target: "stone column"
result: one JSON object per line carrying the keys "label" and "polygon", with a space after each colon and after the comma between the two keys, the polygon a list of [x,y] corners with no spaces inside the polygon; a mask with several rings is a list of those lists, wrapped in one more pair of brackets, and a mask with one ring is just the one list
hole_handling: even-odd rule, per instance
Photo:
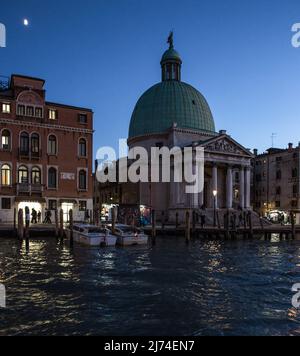
{"label": "stone column", "polygon": [[239,195],[240,203],[239,203],[241,208],[244,209],[245,205],[245,171],[243,165],[240,169],[239,180],[240,178],[240,184]]}
{"label": "stone column", "polygon": [[[212,189],[214,192],[215,189],[218,193],[218,168],[216,164],[214,164],[212,170]],[[218,208],[218,196],[216,196],[216,198],[212,197],[214,198],[212,199],[216,199],[216,208]],[[212,195],[214,193],[212,192],[211,192]]]}
{"label": "stone column", "polygon": [[246,167],[245,172],[245,208],[248,209],[251,207],[251,174],[250,167]]}
{"label": "stone column", "polygon": [[227,209],[232,209],[233,201],[233,188],[232,171],[232,167],[230,166],[228,166],[227,171],[227,203],[226,205]]}

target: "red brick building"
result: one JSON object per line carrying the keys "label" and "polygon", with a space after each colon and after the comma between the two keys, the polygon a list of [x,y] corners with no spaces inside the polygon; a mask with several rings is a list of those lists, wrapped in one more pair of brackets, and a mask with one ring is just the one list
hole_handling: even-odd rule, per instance
{"label": "red brick building", "polygon": [[74,210],[75,221],[84,219],[85,211],[93,209],[92,164],[93,130],[93,112],[89,109],[54,103],[46,101],[45,81],[41,79],[28,77],[20,75],[13,75],[6,83],[1,81],[0,92],[0,223],[13,221],[14,208],[23,208],[28,206],[42,212],[43,217],[46,209],[53,210],[63,208],[66,217],[70,209]]}

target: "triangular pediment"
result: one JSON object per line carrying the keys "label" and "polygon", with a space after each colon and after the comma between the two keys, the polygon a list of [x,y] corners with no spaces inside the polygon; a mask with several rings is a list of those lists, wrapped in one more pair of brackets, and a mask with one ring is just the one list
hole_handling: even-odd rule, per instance
{"label": "triangular pediment", "polygon": [[253,156],[251,152],[227,135],[223,135],[208,140],[201,143],[201,146],[204,147],[205,151],[210,152],[215,152],[223,154],[233,155],[246,156],[250,158],[254,157]]}

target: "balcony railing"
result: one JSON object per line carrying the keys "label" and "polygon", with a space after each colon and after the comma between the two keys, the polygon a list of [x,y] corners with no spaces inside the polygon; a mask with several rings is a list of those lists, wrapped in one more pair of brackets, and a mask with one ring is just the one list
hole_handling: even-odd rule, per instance
{"label": "balcony railing", "polygon": [[26,159],[30,160],[30,159],[34,160],[38,160],[40,159],[42,155],[42,151],[40,149],[38,152],[34,152],[26,151],[19,149],[19,158],[22,159]]}
{"label": "balcony railing", "polygon": [[18,184],[17,185],[17,194],[18,196],[27,195],[29,196],[34,195],[42,195],[43,191],[43,185],[39,184],[20,183]]}

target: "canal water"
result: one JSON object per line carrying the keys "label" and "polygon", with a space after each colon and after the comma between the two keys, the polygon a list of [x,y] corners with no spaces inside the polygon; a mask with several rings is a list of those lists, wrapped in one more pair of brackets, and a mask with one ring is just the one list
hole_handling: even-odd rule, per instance
{"label": "canal water", "polygon": [[197,240],[186,246],[183,238],[160,237],[155,247],[136,247],[124,249],[97,249],[75,246],[71,250],[68,245],[59,245],[52,239],[37,239],[31,242],[30,249],[27,253],[25,247],[12,239],[0,239],[0,282],[5,285],[7,294],[7,309],[0,309],[0,335],[155,335],[159,336],[168,335],[300,335],[300,316],[291,304],[293,284],[300,283],[300,242],[275,242],[243,241],[237,242],[201,241]]}

